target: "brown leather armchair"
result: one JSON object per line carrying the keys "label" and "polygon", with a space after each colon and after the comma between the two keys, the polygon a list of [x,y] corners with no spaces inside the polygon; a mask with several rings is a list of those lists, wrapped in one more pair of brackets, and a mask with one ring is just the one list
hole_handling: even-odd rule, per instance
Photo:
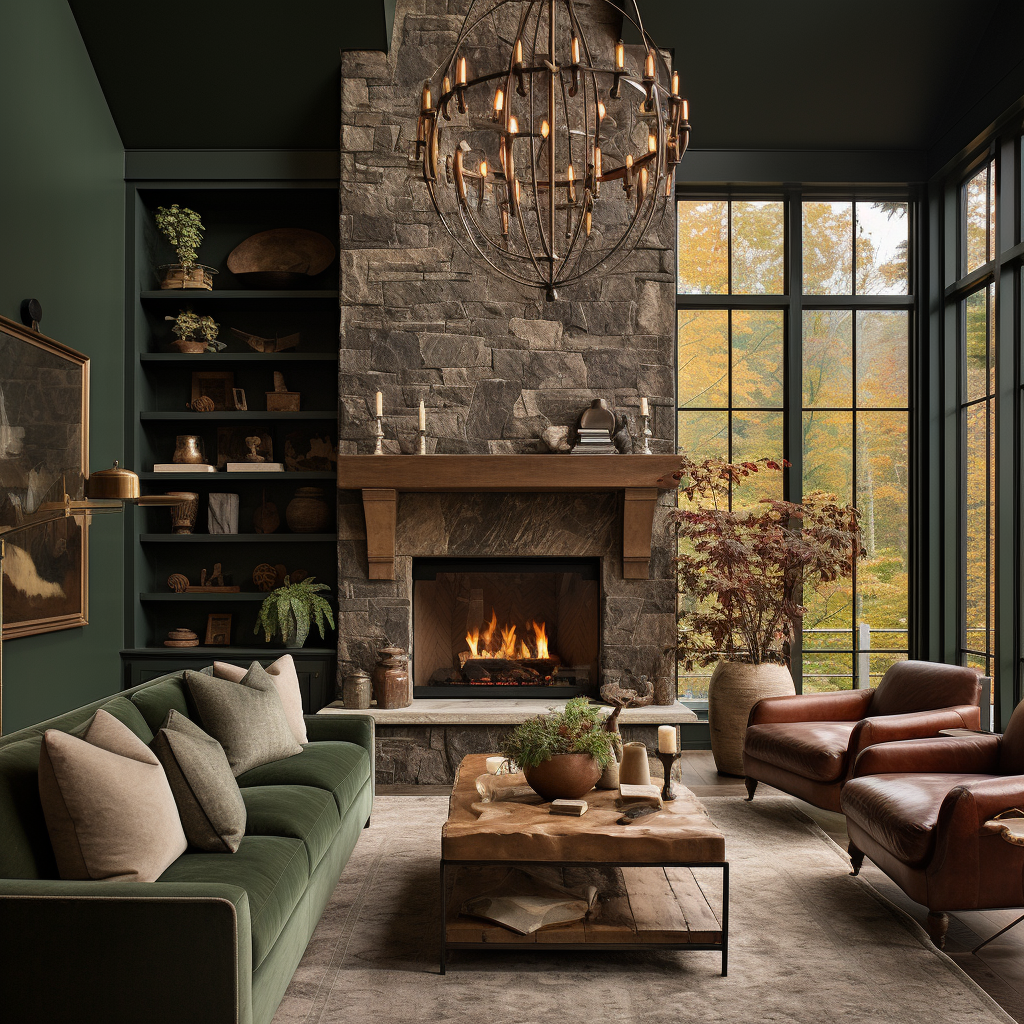
{"label": "brown leather armchair", "polygon": [[762,699],[751,709],[744,741],[743,764],[748,800],[753,798],[759,780],[826,810],[840,811],[840,789],[852,774],[857,755],[870,746],[886,742],[932,736],[949,727],[980,729],[980,683],[978,673],[971,668],[919,661],[903,661],[891,666],[875,689],[780,696]]}
{"label": "brown leather armchair", "polygon": [[853,777],[842,789],[841,808],[847,819],[853,875],[859,872],[865,854],[911,898],[928,908],[928,932],[936,946],[942,948],[948,923],[946,912],[979,909],[1021,908],[1024,904],[1024,847],[1004,840],[1001,828],[984,824],[1006,810],[1024,808],[1024,702],[1016,708],[1003,735],[983,734],[966,737],[939,737],[882,744],[865,750],[857,759]]}

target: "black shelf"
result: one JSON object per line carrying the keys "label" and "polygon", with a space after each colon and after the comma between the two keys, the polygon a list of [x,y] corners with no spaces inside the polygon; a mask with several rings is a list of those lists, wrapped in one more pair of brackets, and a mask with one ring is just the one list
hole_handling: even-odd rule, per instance
{"label": "black shelf", "polygon": [[262,592],[210,593],[178,593],[170,591],[164,593],[139,593],[139,600],[145,603],[177,602],[186,603],[261,602],[267,598],[268,593]]}
{"label": "black shelf", "polygon": [[336,290],[270,290],[224,289],[220,290],[192,289],[161,289],[157,290],[145,290],[140,293],[141,300],[166,300],[172,302],[208,301],[221,299],[232,300],[254,300],[260,302],[285,299],[308,300],[338,300],[340,293]]}
{"label": "black shelf", "polygon": [[260,544],[269,543],[273,544],[284,543],[329,543],[334,544],[338,541],[336,534],[272,534],[140,534],[140,542],[145,544],[182,543],[251,543]]}
{"label": "black shelf", "polygon": [[161,645],[152,647],[125,649],[120,652],[123,656],[134,657],[149,657],[163,655],[170,657],[179,657],[194,652],[205,654],[221,653],[226,657],[250,657],[254,658],[271,657],[277,658],[286,654],[328,657],[334,657],[338,652],[333,648],[313,648],[309,647],[297,648],[257,647],[208,646],[201,644],[194,647],[184,648],[172,648]]}
{"label": "black shelf", "polygon": [[227,352],[193,354],[172,352],[144,353],[140,354],[140,363],[185,363],[199,365],[210,363],[317,362],[337,364],[338,358],[337,353],[321,352],[292,352],[260,353],[252,351],[235,353]]}
{"label": "black shelf", "polygon": [[215,473],[201,472],[181,472],[161,473],[150,471],[138,473],[140,480],[146,482],[163,481],[172,482],[176,480],[194,482],[219,480],[258,481],[273,483],[292,481],[335,481],[337,476],[334,471],[296,471],[256,472],[252,473],[240,472],[230,473],[219,470]]}
{"label": "black shelf", "polygon": [[217,420],[236,421],[267,421],[310,420],[333,421],[337,419],[337,411],[319,411],[273,412],[255,410],[239,411],[226,411],[200,412],[146,411],[140,412],[139,417],[141,421],[181,421],[192,422]]}

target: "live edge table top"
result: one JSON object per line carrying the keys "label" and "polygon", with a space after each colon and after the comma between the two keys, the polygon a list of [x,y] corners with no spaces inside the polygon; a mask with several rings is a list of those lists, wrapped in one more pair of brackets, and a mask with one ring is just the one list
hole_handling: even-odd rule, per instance
{"label": "live edge table top", "polygon": [[[446,861],[483,861],[629,864],[718,863],[725,861],[725,839],[695,796],[686,788],[676,784],[677,799],[665,804],[664,810],[643,817],[628,826],[615,823],[623,812],[614,805],[618,790],[593,790],[585,796],[590,809],[580,818],[551,814],[549,802],[481,801],[475,785],[477,778],[486,773],[486,754],[466,755],[458,768],[451,797],[448,818],[442,829],[442,859]],[[522,774],[494,777],[499,786],[525,786]]]}

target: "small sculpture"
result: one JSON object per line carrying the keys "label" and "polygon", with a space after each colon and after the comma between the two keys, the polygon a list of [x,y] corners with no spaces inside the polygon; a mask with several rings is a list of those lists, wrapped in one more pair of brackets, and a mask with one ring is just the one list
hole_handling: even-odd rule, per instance
{"label": "small sculpture", "polygon": [[163,642],[165,646],[179,648],[193,647],[198,646],[199,642],[197,634],[191,630],[184,628],[171,629],[168,633],[168,639]]}
{"label": "small sculpture", "polygon": [[652,704],[654,700],[653,686],[644,676],[631,687],[624,687],[617,681],[606,683],[601,687],[600,692],[602,699],[607,703],[617,707],[643,707]]}
{"label": "small sculpture", "polygon": [[176,593],[184,593],[191,583],[185,575],[179,573],[175,573],[168,577],[167,582],[168,586]]}
{"label": "small sculpture", "polygon": [[188,406],[192,411],[205,413],[214,411],[215,407],[215,403],[211,397],[207,395],[201,395],[190,403]]}
{"label": "small sculpture", "polygon": [[245,439],[246,446],[248,449],[248,453],[243,461],[253,463],[262,463],[265,461],[264,457],[258,454],[262,439],[258,436],[250,436]]}
{"label": "small sculpture", "polygon": [[253,575],[253,581],[259,591],[268,592],[274,589],[277,584],[277,571],[274,566],[267,563],[261,563],[254,568]]}

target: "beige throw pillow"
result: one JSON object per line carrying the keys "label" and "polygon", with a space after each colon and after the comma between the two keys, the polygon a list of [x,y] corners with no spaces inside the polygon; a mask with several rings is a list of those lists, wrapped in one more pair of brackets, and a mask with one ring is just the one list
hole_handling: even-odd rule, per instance
{"label": "beige throw pillow", "polygon": [[186,837],[192,846],[208,852],[236,852],[245,832],[246,808],[225,753],[220,743],[183,715],[172,708],[150,746],[163,765],[177,805]]}
{"label": "beige throw pillow", "polygon": [[45,731],[40,751],[39,788],[42,807],[61,878],[124,881],[155,881],[188,847],[165,771],[154,753],[129,728],[102,709],[97,711],[81,738],[53,729]]}
{"label": "beige throw pillow", "polygon": [[253,663],[240,681],[234,682],[191,670],[185,670],[185,681],[200,716],[203,728],[223,746],[235,777],[263,764],[301,753],[302,749],[292,733],[274,682],[257,661]]}
{"label": "beige throw pillow", "polygon": [[[292,656],[288,654],[283,656],[265,668],[266,672],[274,682],[281,700],[290,727],[297,742],[301,744],[308,742],[307,733],[303,715],[302,701],[296,669]],[[244,678],[247,669],[215,660],[213,668],[215,677],[238,682]]]}

